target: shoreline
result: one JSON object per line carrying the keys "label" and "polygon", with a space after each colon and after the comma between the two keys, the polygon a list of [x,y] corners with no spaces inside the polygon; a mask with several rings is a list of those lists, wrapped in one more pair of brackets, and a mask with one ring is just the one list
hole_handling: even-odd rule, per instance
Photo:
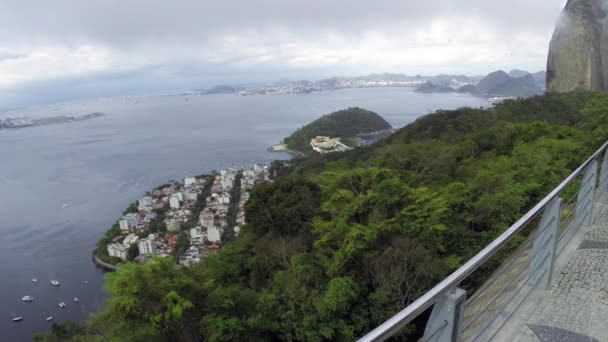
{"label": "shoreline", "polygon": [[285,144],[276,144],[267,148],[267,151],[272,152],[283,152],[291,154],[295,156],[296,157],[305,157],[308,155],[304,153],[299,151],[288,149]]}
{"label": "shoreline", "polygon": [[100,259],[99,258],[95,252],[92,253],[92,258],[93,262],[96,266],[101,268],[105,270],[106,271],[111,271],[109,272],[115,271],[119,268],[116,266],[105,262]]}

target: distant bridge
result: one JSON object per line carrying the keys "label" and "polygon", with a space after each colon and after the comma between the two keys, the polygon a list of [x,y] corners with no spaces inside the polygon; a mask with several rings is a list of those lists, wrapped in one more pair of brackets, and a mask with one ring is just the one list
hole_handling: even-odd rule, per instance
{"label": "distant bridge", "polygon": [[[422,313],[432,307],[421,342],[472,341],[518,341],[522,342],[569,341],[608,342],[608,141],[550,193],[502,234],[461,267],[414,302],[358,341],[381,341],[393,336]],[[524,241],[512,254],[469,299],[466,291],[457,287],[517,237]]]}

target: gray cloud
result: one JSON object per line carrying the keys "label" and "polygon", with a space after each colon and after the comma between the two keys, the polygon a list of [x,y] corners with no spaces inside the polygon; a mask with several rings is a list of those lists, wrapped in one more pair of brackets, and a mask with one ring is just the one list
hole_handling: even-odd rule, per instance
{"label": "gray cloud", "polygon": [[[461,73],[483,73],[493,69],[513,67],[535,69],[543,67],[549,40],[564,1],[546,0],[516,0],[504,1],[482,0],[239,0],[212,1],[208,0],[59,0],[48,1],[28,0],[5,0],[0,3],[0,88],[18,92],[30,86],[42,91],[41,84],[52,82],[82,82],[86,79],[118,74],[133,75],[151,68],[177,86],[181,77],[184,87],[196,82],[203,83],[236,74],[259,75],[278,77],[285,75],[302,76],[345,73],[352,74],[386,71],[420,73],[456,72]],[[197,75],[198,81],[193,81],[187,75]],[[155,66],[164,66],[162,74]],[[90,82],[92,90],[97,82]]]}

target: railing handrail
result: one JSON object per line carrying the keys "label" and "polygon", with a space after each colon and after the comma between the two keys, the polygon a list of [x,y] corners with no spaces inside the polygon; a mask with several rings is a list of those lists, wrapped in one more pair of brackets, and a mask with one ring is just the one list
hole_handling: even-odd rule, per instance
{"label": "railing handrail", "polygon": [[370,332],[358,340],[362,342],[373,341],[382,341],[395,333],[401,329],[424,311],[432,306],[440,297],[453,289],[491,257],[502,247],[508,242],[539,214],[545,207],[580,175],[586,167],[596,159],[608,146],[608,140],[591,156],[545,197],[504,232],[463,265],[438,284],[398,313]]}

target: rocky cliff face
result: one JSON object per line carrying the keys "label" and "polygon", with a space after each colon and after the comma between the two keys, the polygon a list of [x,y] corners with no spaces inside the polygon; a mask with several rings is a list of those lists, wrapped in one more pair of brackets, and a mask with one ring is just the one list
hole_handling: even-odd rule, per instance
{"label": "rocky cliff face", "polygon": [[550,44],[547,69],[547,90],[551,92],[564,92],[579,89],[591,89],[608,91],[608,0],[569,0],[563,12],[557,25]]}

